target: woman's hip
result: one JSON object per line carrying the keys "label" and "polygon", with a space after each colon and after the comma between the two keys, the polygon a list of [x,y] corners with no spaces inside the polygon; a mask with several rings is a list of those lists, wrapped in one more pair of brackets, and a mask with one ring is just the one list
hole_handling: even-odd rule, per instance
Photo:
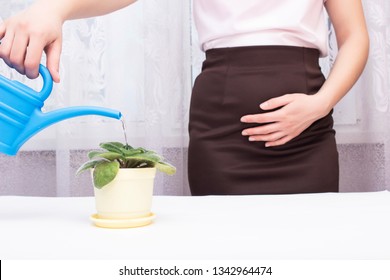
{"label": "woman's hip", "polygon": [[244,124],[240,120],[243,115],[264,113],[258,106],[268,99],[291,93],[315,94],[321,87],[325,80],[318,63],[318,50],[295,47],[241,47],[226,49],[215,49],[207,52],[202,72],[196,79],[191,100],[189,130],[190,137],[189,152],[189,174],[191,190],[195,194],[207,194],[209,190],[204,188],[211,176],[216,188],[209,193],[216,194],[223,193],[226,187],[229,194],[314,192],[333,191],[338,189],[338,158],[334,135],[332,113],[314,123],[296,138],[281,146],[266,148],[263,142],[251,142],[241,134],[244,129],[262,124]]}
{"label": "woman's hip", "polygon": [[[263,102],[275,97],[293,93],[315,94],[321,87],[325,80],[318,63],[319,50],[298,47],[260,46],[258,47],[244,47],[220,49],[214,49],[207,52],[202,72],[197,78],[194,85],[191,101],[189,130],[190,134],[197,133],[209,135],[214,132],[219,135],[239,133],[246,128],[253,126],[253,124],[244,124],[239,121],[243,115],[265,113],[259,106]],[[307,136],[308,132],[333,133],[333,120],[331,114],[313,124],[302,136]]]}

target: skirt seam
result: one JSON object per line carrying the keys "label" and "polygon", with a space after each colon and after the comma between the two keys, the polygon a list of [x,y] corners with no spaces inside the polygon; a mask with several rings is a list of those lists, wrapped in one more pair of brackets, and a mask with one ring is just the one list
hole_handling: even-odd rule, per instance
{"label": "skirt seam", "polygon": [[305,94],[310,94],[309,90],[308,81],[308,72],[306,60],[307,60],[306,55],[306,53],[305,48],[302,48],[302,60],[304,68],[303,67],[305,74],[304,72],[305,78],[305,87],[306,91]]}
{"label": "skirt seam", "polygon": [[230,72],[231,64],[230,58],[230,54],[227,50],[225,53],[226,65],[227,63],[226,69],[224,75],[224,85],[223,94],[222,103],[220,104],[224,105],[228,87],[228,76]]}

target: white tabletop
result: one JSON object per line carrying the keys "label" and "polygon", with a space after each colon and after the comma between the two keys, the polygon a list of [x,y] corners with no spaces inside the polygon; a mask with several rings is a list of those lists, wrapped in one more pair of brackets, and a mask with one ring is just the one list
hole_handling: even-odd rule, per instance
{"label": "white tabletop", "polygon": [[162,259],[318,259],[351,259],[390,259],[390,192],[323,194],[243,196],[176,197],[170,196],[155,196],[153,202],[153,212],[157,215],[154,223],[146,227],[127,229],[107,229],[95,227],[89,219],[90,214],[95,212],[93,198],[0,197],[0,259]]}

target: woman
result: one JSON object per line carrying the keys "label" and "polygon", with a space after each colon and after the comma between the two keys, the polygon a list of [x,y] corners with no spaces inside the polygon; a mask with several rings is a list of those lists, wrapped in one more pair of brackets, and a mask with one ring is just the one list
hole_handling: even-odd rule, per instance
{"label": "woman", "polygon": [[[249,194],[273,194],[331,192],[338,192],[338,158],[333,128],[332,109],[354,84],[362,72],[368,56],[368,37],[362,7],[360,0],[281,0],[277,1],[257,0],[194,0],[194,13],[202,49],[207,53],[202,71],[194,85],[190,111],[189,178],[192,195]],[[7,64],[31,78],[37,78],[38,66],[43,50],[47,55],[47,65],[55,82],[60,80],[58,69],[61,50],[61,27],[66,20],[100,15],[116,10],[135,2],[130,0],[112,1],[88,0],[84,1],[66,0],[39,0],[25,11],[7,20],[0,27],[0,56]],[[327,35],[323,12],[325,6],[336,32],[339,53],[329,77],[325,80],[318,65],[318,58],[327,54],[326,41]]]}

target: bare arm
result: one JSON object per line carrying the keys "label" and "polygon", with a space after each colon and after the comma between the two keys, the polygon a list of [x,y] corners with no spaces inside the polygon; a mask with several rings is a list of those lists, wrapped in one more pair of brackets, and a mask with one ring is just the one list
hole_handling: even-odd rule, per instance
{"label": "bare arm", "polygon": [[47,56],[47,66],[55,82],[60,82],[59,69],[59,64],[62,45],[62,25],[67,20],[83,18],[104,15],[134,3],[137,0],[117,0],[113,1],[107,0],[36,0],[30,7],[18,14],[6,20],[0,26],[0,56],[9,66],[14,68],[19,72],[26,75],[30,78],[36,78],[38,75],[38,66],[44,50]]}
{"label": "bare arm", "polygon": [[339,51],[335,63],[327,80],[316,95],[308,95],[300,93],[294,93],[288,94],[268,100],[259,106],[264,110],[271,110],[281,108],[272,112],[244,116],[241,121],[247,123],[272,123],[261,126],[244,130],[242,135],[249,136],[250,141],[262,141],[266,142],[266,146],[274,146],[283,145],[300,134],[314,122],[319,119],[327,115],[331,110],[351,88],[357,80],[361,74],[367,61],[369,48],[369,40],[362,7],[361,0],[328,0],[325,5],[335,29]]}
{"label": "bare arm", "polygon": [[365,22],[362,5],[360,0],[328,0],[325,5],[335,30],[339,51],[334,65],[328,78],[317,95],[322,98],[327,106],[326,111],[330,111],[345,94],[350,90],[361,74],[368,58],[369,48],[369,41],[367,29]]}
{"label": "bare arm", "polygon": [[53,0],[39,0],[35,3],[41,7],[49,7],[59,15],[60,15],[63,21],[67,20],[85,18],[103,15],[107,14],[125,7],[137,1],[135,0]]}

